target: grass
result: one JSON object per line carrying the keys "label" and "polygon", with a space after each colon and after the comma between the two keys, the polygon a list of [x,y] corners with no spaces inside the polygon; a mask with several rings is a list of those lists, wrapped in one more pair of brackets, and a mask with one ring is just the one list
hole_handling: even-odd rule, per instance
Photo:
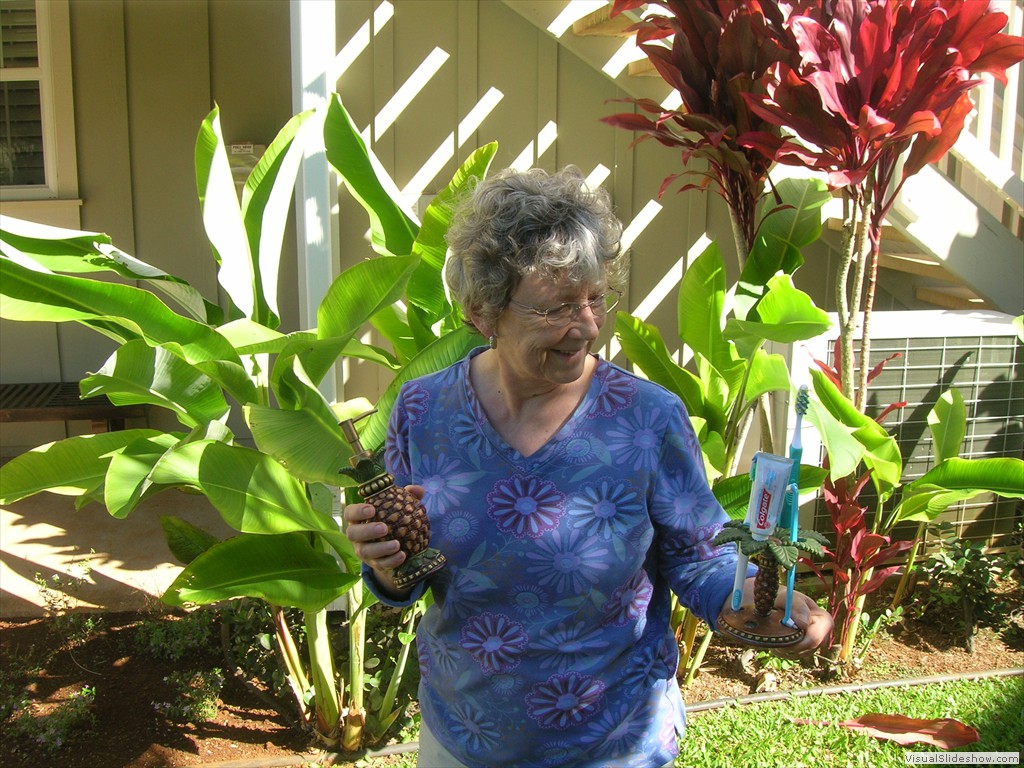
{"label": "grass", "polygon": [[[882,741],[846,728],[796,725],[791,720],[799,718],[837,722],[872,713],[896,713],[918,718],[955,718],[979,730],[980,741],[954,750],[958,752],[1024,752],[1024,677],[1019,676],[906,687],[896,687],[832,695],[823,695],[778,702],[734,706],[689,715],[686,735],[681,742],[678,768],[839,768],[894,768],[906,766],[905,755],[909,752],[943,751],[935,747],[920,744],[904,747],[892,742]],[[415,752],[397,757],[363,759],[351,765],[361,768],[412,768],[416,765]]]}
{"label": "grass", "polygon": [[801,718],[838,722],[871,713],[901,714],[917,718],[954,718],[978,729],[981,741],[953,750],[972,752],[1020,752],[1024,747],[1024,677],[1007,677],[900,688],[896,687],[836,695],[810,697],[774,703],[734,706],[691,715],[676,765],[691,768],[733,767],[764,768],[811,766],[882,768],[904,766],[906,752],[942,751],[935,747],[917,744],[906,747],[876,739],[846,728],[796,725],[791,720]]}

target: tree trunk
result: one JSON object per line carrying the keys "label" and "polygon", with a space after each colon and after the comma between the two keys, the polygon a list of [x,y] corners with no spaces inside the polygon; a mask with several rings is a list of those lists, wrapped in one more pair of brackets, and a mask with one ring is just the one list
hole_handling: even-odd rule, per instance
{"label": "tree trunk", "polygon": [[766,551],[757,556],[759,569],[755,579],[754,601],[756,614],[765,617],[772,613],[779,588],[779,564],[772,552]]}

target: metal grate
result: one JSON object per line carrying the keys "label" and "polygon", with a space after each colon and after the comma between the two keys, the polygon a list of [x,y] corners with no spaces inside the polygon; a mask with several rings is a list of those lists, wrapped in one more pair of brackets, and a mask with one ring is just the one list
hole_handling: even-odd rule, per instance
{"label": "metal grate", "polygon": [[[871,385],[867,413],[874,417],[892,403],[906,401],[907,405],[882,423],[898,442],[904,464],[903,483],[922,476],[937,463],[927,417],[941,393],[954,386],[964,398],[967,415],[967,430],[960,454],[963,458],[1024,457],[1024,347],[1013,333],[1006,316],[1001,322],[972,323],[980,313],[914,312],[909,313],[878,313],[897,316],[887,323],[873,322],[873,326],[889,326],[888,331],[872,332],[871,363],[875,364],[897,352],[901,356],[890,361]],[[989,494],[950,507],[936,522],[949,521],[963,538],[981,540],[996,548],[1010,545],[1024,515],[1024,504]],[[819,497],[814,508],[814,524],[817,530],[830,531],[829,514]],[[833,337],[811,352],[817,357],[832,362]],[[916,533],[917,523],[904,523],[894,530],[895,538],[910,538]],[[867,489],[861,498],[873,507],[874,500]]]}

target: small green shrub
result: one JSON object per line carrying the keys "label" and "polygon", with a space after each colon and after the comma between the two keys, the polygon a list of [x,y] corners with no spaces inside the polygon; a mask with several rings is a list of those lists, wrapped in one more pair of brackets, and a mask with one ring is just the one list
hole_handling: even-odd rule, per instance
{"label": "small green shrub", "polygon": [[219,698],[225,679],[220,667],[204,671],[192,671],[174,672],[163,679],[169,683],[175,693],[175,700],[171,702],[153,702],[154,710],[173,722],[197,724],[211,720],[217,715],[219,707]]}
{"label": "small green shrub", "polygon": [[986,553],[984,545],[980,542],[963,540],[948,522],[934,529],[940,538],[940,547],[928,557],[923,570],[928,574],[930,585],[924,607],[926,611],[934,607],[959,609],[959,620],[964,631],[964,643],[967,650],[973,652],[973,639],[979,624],[999,628],[1006,620],[1008,608],[999,598],[997,588],[1000,577],[1004,575],[1005,558]]}
{"label": "small green shrub", "polygon": [[[271,613],[267,604],[258,600],[243,599],[232,601],[221,610],[221,619],[230,629],[229,649],[234,663],[251,679],[257,681],[282,702],[288,701],[291,693],[285,669],[281,661]],[[305,652],[305,627],[301,612],[296,610],[286,610],[285,615],[289,630],[301,653]]]}
{"label": "small green shrub", "polygon": [[[37,572],[34,578],[47,616],[50,620],[50,627],[61,639],[65,647],[72,648],[82,645],[102,627],[102,620],[95,615],[75,611],[79,606],[79,595],[87,581],[92,569],[91,558],[72,565],[79,571],[78,575],[51,574],[48,578]],[[95,553],[91,549],[90,556]]]}
{"label": "small green shrub", "polygon": [[214,638],[213,630],[215,621],[214,612],[207,610],[195,610],[180,617],[166,616],[145,619],[138,625],[135,638],[138,649],[154,660],[180,661],[208,650]]}
{"label": "small green shrub", "polygon": [[92,707],[96,692],[94,687],[85,686],[47,714],[38,714],[38,705],[24,696],[13,711],[13,718],[10,722],[11,733],[17,737],[32,740],[48,752],[56,752],[66,745],[76,732],[86,730],[95,723]]}

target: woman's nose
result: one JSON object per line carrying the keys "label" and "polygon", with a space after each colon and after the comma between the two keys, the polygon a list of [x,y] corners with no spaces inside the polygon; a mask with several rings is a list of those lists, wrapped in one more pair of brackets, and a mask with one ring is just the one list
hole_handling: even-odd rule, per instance
{"label": "woman's nose", "polygon": [[600,331],[604,321],[605,315],[599,315],[594,312],[593,307],[588,304],[581,307],[571,324],[571,328],[580,330],[585,337],[596,337]]}

